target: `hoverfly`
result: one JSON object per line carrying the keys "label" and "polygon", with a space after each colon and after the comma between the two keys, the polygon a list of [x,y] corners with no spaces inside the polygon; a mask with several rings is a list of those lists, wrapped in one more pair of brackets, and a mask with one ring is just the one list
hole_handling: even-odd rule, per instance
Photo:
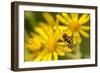
{"label": "hoverfly", "polygon": [[67,46],[72,49],[74,46],[73,42],[72,37],[68,36],[67,34],[63,34],[64,41],[68,42],[67,43]]}

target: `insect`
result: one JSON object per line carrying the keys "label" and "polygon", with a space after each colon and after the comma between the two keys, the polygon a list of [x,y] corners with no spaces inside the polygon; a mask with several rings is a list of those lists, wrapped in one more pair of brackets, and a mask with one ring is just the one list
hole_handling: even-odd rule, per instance
{"label": "insect", "polygon": [[72,37],[68,36],[67,34],[63,34],[64,41],[68,42],[67,43],[67,46],[72,49],[74,46],[73,42]]}

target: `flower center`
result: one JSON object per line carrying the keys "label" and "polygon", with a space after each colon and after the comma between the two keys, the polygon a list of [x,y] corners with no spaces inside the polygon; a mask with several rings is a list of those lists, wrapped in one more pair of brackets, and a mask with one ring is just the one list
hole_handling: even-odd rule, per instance
{"label": "flower center", "polygon": [[74,32],[78,30],[80,26],[78,22],[79,21],[72,21],[70,27],[73,32]]}
{"label": "flower center", "polygon": [[50,52],[55,50],[56,44],[56,42],[54,38],[49,38],[48,43],[47,41],[46,47]]}

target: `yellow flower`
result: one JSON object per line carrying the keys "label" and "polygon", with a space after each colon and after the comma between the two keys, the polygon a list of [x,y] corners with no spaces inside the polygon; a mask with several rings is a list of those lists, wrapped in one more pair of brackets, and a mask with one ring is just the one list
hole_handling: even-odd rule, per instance
{"label": "yellow flower", "polygon": [[80,34],[85,37],[88,38],[89,36],[89,34],[85,31],[88,31],[90,28],[89,24],[90,16],[89,14],[85,14],[71,13],[70,14],[66,13],[60,13],[62,14],[57,14],[57,18],[59,21],[60,22],[64,24],[60,25],[59,23],[59,28],[65,33],[69,36],[73,36],[73,39],[74,43],[79,42],[80,44],[81,41]]}
{"label": "yellow flower", "polygon": [[56,29],[58,26],[58,19],[54,19],[54,17],[49,13],[42,13],[43,16],[46,22],[49,26],[52,26],[50,27],[54,30],[56,30]]}
{"label": "yellow flower", "polygon": [[65,52],[71,52],[71,48],[70,50],[67,46],[66,48],[66,44],[67,43],[58,41],[61,35],[61,33],[59,29],[56,29],[56,31],[52,29],[50,25],[44,24],[46,23],[41,22],[38,27],[35,28],[35,33],[31,34],[34,36],[28,40],[25,45],[27,49],[32,51],[34,56],[34,54],[37,54],[35,53],[40,52],[36,55],[35,55],[35,59],[34,57],[33,61],[42,61],[45,60],[43,61],[54,60],[58,60],[58,56],[64,56]]}

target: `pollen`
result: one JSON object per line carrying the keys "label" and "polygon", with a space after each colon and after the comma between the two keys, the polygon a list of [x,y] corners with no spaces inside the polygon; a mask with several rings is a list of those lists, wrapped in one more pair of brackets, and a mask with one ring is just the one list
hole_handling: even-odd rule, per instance
{"label": "pollen", "polygon": [[78,31],[78,30],[80,26],[78,21],[72,21],[70,25],[70,27],[73,32]]}

